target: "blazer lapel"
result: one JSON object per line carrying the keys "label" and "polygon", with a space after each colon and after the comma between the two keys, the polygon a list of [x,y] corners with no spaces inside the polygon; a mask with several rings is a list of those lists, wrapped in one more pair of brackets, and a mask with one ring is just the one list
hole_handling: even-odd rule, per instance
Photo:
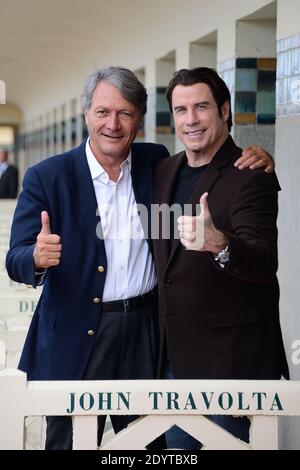
{"label": "blazer lapel", "polygon": [[[177,179],[178,174],[185,162],[186,158],[185,152],[181,152],[181,153],[169,159],[170,165],[165,181],[159,182],[159,187],[157,191],[157,195],[156,199],[160,205],[162,204],[166,204],[170,207],[173,203],[173,195]],[[169,250],[169,240],[165,238],[161,238],[161,243],[163,250],[164,261],[164,265],[166,265],[171,257]],[[174,249],[174,244],[175,246],[179,240],[174,240],[173,246],[171,254],[173,253]]]}
{"label": "blazer lapel", "polygon": [[79,216],[79,220],[83,229],[87,233],[100,249],[105,250],[103,238],[101,236],[102,232],[99,212],[93,184],[85,152],[85,145],[86,141],[84,141],[78,149],[73,159],[70,174],[71,186],[76,206]]}
{"label": "blazer lapel", "polygon": [[131,149],[132,155],[132,161],[131,172],[132,184],[136,202],[140,213],[140,217],[145,236],[150,246],[151,232],[151,206],[153,202],[154,193],[153,190],[153,172],[148,158],[142,158],[144,157],[133,144]]}

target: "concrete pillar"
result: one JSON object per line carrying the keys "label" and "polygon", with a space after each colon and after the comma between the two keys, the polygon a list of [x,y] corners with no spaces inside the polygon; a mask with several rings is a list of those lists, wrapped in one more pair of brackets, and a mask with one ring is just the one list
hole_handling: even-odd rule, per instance
{"label": "concrete pillar", "polygon": [[56,110],[56,153],[59,154],[63,152],[62,133],[63,110],[62,106],[58,106]]}
{"label": "concrete pillar", "polygon": [[53,156],[55,152],[54,145],[54,124],[55,120],[54,116],[54,112],[53,110],[48,113],[49,118],[48,123],[48,132],[49,146],[48,151],[49,155]]}
{"label": "concrete pillar", "polygon": [[[173,130],[173,117],[168,104],[165,93],[170,80],[174,74],[177,62],[175,49],[156,61],[156,141],[166,146],[171,154],[175,154],[175,136]],[[184,56],[187,61],[188,50],[186,53],[181,55],[181,61]]]}
{"label": "concrete pillar", "polygon": [[19,133],[20,142],[19,149],[18,161],[19,177],[19,189],[21,186],[21,182],[23,179],[26,167],[25,166],[25,154],[24,141],[25,127],[23,122],[20,126]]}
{"label": "concrete pillar", "polygon": [[147,113],[145,117],[145,142],[156,142],[156,63],[154,59],[151,63],[146,64],[145,71],[145,86],[147,90],[148,96]]}
{"label": "concrete pillar", "polygon": [[[185,42],[183,42],[176,48],[175,69],[176,70],[178,70],[184,68],[189,68],[190,66],[190,56],[189,43]],[[173,78],[171,77],[171,75],[169,79]]]}
{"label": "concrete pillar", "polygon": [[37,118],[33,120],[32,134],[33,140],[32,159],[32,160],[34,164],[38,162],[41,158],[40,154],[39,135],[39,129],[40,125],[39,118]]}
{"label": "concrete pillar", "polygon": [[[217,32],[217,52],[216,56],[217,62],[217,70],[218,72],[225,82],[230,92],[231,96],[231,104],[232,114],[234,114],[235,92],[235,73],[236,51],[236,33],[235,35],[236,28],[235,21],[231,18],[226,19],[219,28]],[[234,125],[231,131],[231,134],[234,138]]]}
{"label": "concrete pillar", "polygon": [[65,106],[65,150],[67,151],[71,149],[72,147],[72,101],[68,101]]}
{"label": "concrete pillar", "polygon": [[76,100],[76,111],[75,109],[76,117],[76,145],[78,146],[82,142],[83,128],[82,113],[81,100],[81,96],[78,96]]}
{"label": "concrete pillar", "polygon": [[[135,141],[138,142],[144,142],[145,140],[145,118],[144,118],[139,128]],[[145,68],[143,67],[133,71],[140,82],[145,86]]]}
{"label": "concrete pillar", "polygon": [[[183,68],[190,68],[190,50],[189,43],[186,42],[181,44],[177,47],[176,52],[176,57],[175,70],[179,70]],[[174,152],[175,154],[183,150],[184,148],[183,144],[181,142],[177,137],[175,133],[174,138]],[[170,79],[172,78],[170,75]]]}
{"label": "concrete pillar", "polygon": [[[290,368],[291,378],[295,380],[300,380],[300,365],[293,361],[293,353],[296,342],[300,340],[300,322],[299,309],[300,299],[299,288],[300,266],[296,259],[299,248],[300,218],[299,180],[300,166],[299,132],[300,126],[300,26],[299,22],[300,12],[300,3],[292,0],[278,0],[277,37],[277,50],[278,58],[277,69],[276,124],[276,140],[275,147],[276,169],[282,189],[279,198],[279,279],[281,291],[280,306],[282,328]],[[300,417],[291,419],[287,418],[282,421],[280,429],[280,447],[287,449],[300,449]]]}
{"label": "concrete pillar", "polygon": [[189,64],[190,68],[202,67],[203,66],[214,68],[218,67],[217,66],[217,31],[210,34],[190,43],[189,52]]}
{"label": "concrete pillar", "polygon": [[45,113],[42,117],[41,115],[41,133],[42,147],[41,158],[46,158],[48,153],[47,144],[47,118]]}

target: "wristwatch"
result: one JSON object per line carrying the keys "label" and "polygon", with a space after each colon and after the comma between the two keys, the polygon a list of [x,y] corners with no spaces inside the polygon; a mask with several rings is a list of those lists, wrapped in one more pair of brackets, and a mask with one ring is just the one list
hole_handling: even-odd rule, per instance
{"label": "wristwatch", "polygon": [[222,265],[224,265],[229,262],[230,255],[229,250],[229,246],[227,245],[224,249],[219,252],[214,258],[214,260],[218,262]]}

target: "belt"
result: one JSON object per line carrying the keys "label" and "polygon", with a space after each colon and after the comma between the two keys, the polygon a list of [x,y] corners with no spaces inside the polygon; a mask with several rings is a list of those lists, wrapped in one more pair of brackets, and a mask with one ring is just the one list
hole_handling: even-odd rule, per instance
{"label": "belt", "polygon": [[147,306],[153,302],[154,297],[157,293],[157,288],[154,288],[153,290],[139,296],[120,300],[105,302],[102,303],[102,312],[118,312],[134,310],[142,308]]}

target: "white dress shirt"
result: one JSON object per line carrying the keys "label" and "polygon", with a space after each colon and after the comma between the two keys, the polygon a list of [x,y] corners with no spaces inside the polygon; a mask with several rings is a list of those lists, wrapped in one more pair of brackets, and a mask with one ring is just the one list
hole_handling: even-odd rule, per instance
{"label": "white dress shirt", "polygon": [[122,163],[120,175],[117,182],[110,180],[107,173],[96,159],[91,149],[88,138],[86,145],[86,155],[95,191],[102,228],[107,260],[107,271],[102,300],[104,302],[129,298],[141,295],[153,289],[157,283],[156,273],[153,258],[146,240],[139,215],[132,185],[131,172],[131,152]]}
{"label": "white dress shirt", "polygon": [[9,164],[6,160],[5,162],[0,163],[0,179],[2,176],[9,166]]}

